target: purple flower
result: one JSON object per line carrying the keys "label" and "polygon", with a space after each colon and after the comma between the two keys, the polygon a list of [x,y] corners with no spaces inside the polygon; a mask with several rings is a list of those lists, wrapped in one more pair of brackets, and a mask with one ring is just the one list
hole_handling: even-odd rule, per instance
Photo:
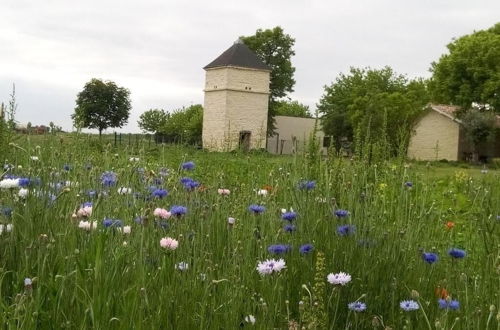
{"label": "purple flower", "polygon": [[63,164],[63,169],[66,171],[70,171],[71,169],[71,165],[67,164],[65,164],[64,166]]}
{"label": "purple flower", "polygon": [[358,312],[362,312],[366,310],[367,307],[365,303],[357,301],[348,304],[348,308],[352,311]]}
{"label": "purple flower", "polygon": [[259,214],[263,213],[266,209],[264,206],[253,204],[254,205],[250,205],[248,209],[249,211],[254,213],[255,214]]}
{"label": "purple flower", "polygon": [[409,188],[412,188],[413,187],[413,183],[409,181],[408,181],[404,183],[405,186]]}
{"label": "purple flower", "polygon": [[457,248],[453,248],[449,250],[448,253],[450,256],[457,259],[461,259],[465,257],[466,256],[466,252],[463,250]]}
{"label": "purple flower", "polygon": [[176,216],[179,217],[187,213],[187,208],[183,206],[179,206],[175,205],[173,207],[172,205],[170,212],[171,214]]}
{"label": "purple flower", "polygon": [[122,227],[123,225],[122,221],[117,219],[108,219],[108,218],[103,220],[103,226],[107,228],[112,227]]}
{"label": "purple flower", "polygon": [[284,231],[290,233],[294,232],[295,230],[296,232],[296,226],[292,224],[286,224],[283,228]]}
{"label": "purple flower", "polygon": [[18,185],[21,187],[27,187],[30,183],[30,179],[28,178],[19,178],[18,181]]}
{"label": "purple flower", "polygon": [[164,189],[158,188],[156,189],[154,189],[151,194],[154,198],[158,198],[161,199],[167,196],[168,195],[168,191]]}
{"label": "purple flower", "polygon": [[4,216],[9,218],[10,216],[11,218],[12,212],[12,208],[8,207],[1,207],[0,210],[0,214],[4,215]]}
{"label": "purple flower", "polygon": [[341,236],[347,236],[351,235],[355,233],[355,227],[354,225],[350,225],[346,224],[348,225],[342,225],[337,227],[337,234]]}
{"label": "purple flower", "polygon": [[282,218],[283,220],[292,221],[296,219],[297,215],[297,213],[295,212],[286,212],[282,214]]}
{"label": "purple flower", "polygon": [[192,170],[196,167],[195,166],[194,162],[190,161],[186,162],[182,164],[182,169],[187,170]]}
{"label": "purple flower", "polygon": [[451,300],[449,301],[445,299],[439,299],[438,302],[439,308],[442,309],[458,310],[460,306],[460,305],[459,301],[455,300]]}
{"label": "purple flower", "polygon": [[274,244],[276,245],[270,245],[268,248],[268,252],[272,254],[282,254],[286,253],[291,249],[290,245],[278,244]]}
{"label": "purple flower", "polygon": [[104,186],[109,187],[116,185],[117,180],[117,176],[114,172],[110,171],[105,171],[101,176],[101,182]]}
{"label": "purple flower", "polygon": [[335,210],[334,212],[335,216],[338,216],[336,217],[341,218],[346,217],[350,215],[350,212],[346,210],[344,210],[338,209],[340,210]]}
{"label": "purple flower", "polygon": [[426,252],[422,253],[422,259],[426,262],[430,264],[432,264],[438,261],[438,255],[434,253],[429,253]]}
{"label": "purple flower", "polygon": [[312,252],[314,250],[314,246],[311,244],[305,244],[301,246],[300,245],[299,251],[300,253],[304,255],[304,254],[308,254]]}
{"label": "purple flower", "polygon": [[191,191],[193,190],[200,185],[199,182],[196,181],[188,177],[183,177],[185,178],[181,178],[180,181],[183,185],[186,190]]}
{"label": "purple flower", "polygon": [[314,181],[303,180],[298,183],[298,189],[303,190],[311,190],[315,188],[316,186],[316,182]]}

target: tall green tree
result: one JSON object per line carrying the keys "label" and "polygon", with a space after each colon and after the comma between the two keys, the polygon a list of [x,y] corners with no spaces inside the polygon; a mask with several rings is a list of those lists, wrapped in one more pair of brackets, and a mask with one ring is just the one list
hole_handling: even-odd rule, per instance
{"label": "tall green tree", "polygon": [[201,145],[202,135],[203,113],[203,107],[199,104],[175,110],[170,114],[164,123],[159,129],[158,133],[162,134],[166,139],[167,141],[174,142],[178,142],[195,145]]}
{"label": "tall green tree", "polygon": [[273,117],[275,116],[278,101],[294,91],[293,88],[295,84],[294,75],[295,69],[292,64],[291,59],[295,54],[293,47],[296,40],[289,35],[284,33],[283,29],[278,26],[274,28],[264,30],[258,29],[254,35],[239,37],[245,44],[256,53],[259,58],[272,69],[270,80],[270,94],[268,118],[268,135],[272,135],[275,128]]}
{"label": "tall green tree", "polygon": [[276,105],[276,110],[275,115],[280,116],[287,116],[296,117],[311,118],[312,116],[307,105],[302,104],[297,101],[278,101]]}
{"label": "tall green tree", "polygon": [[130,92],[128,89],[117,86],[113,81],[104,81],[94,78],[85,85],[83,90],[78,95],[76,101],[76,106],[75,111],[72,117],[75,127],[82,128],[89,128],[98,129],[100,136],[103,130],[112,127],[121,127],[127,123],[131,109]]}
{"label": "tall green tree", "polygon": [[478,31],[471,34],[460,37],[447,45],[448,53],[441,56],[437,62],[433,62],[431,68],[432,76],[429,86],[433,100],[440,103],[448,103],[458,105],[465,110],[469,109],[473,103],[488,104],[500,113],[500,22],[487,30]]}
{"label": "tall green tree", "polygon": [[364,139],[368,133],[373,138],[386,138],[394,149],[399,148],[402,133],[409,132],[413,122],[429,99],[427,93],[425,81],[420,79],[410,80],[403,75],[396,74],[389,66],[379,70],[367,68],[368,69],[351,68],[349,74],[340,74],[332,84],[324,87],[324,93],[317,106],[319,112],[322,116],[322,124],[324,133],[333,137],[338,149],[343,139],[354,140],[354,136]]}
{"label": "tall green tree", "polygon": [[163,109],[151,109],[143,113],[142,113],[138,121],[138,126],[145,132],[157,133],[166,123],[170,116],[170,114],[165,112]]}

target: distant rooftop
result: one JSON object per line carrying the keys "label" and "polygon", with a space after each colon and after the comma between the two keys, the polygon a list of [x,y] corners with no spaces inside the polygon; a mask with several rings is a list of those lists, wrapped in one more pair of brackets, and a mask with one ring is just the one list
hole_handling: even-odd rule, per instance
{"label": "distant rooftop", "polygon": [[233,44],[233,45],[213,61],[204,67],[205,70],[211,68],[231,66],[271,71],[271,68],[262,62],[252,50],[247,46],[239,39]]}

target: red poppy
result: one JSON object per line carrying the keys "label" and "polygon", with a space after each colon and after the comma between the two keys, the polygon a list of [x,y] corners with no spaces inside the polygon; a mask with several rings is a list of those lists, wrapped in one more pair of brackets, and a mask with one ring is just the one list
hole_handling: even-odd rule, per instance
{"label": "red poppy", "polygon": [[446,229],[450,229],[448,230],[452,229],[455,225],[455,223],[451,221],[449,221],[444,225],[448,228]]}

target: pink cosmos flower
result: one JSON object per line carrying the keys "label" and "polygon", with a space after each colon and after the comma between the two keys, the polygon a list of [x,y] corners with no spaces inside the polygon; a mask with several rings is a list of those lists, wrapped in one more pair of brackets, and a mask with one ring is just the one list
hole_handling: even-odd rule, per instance
{"label": "pink cosmos flower", "polygon": [[156,208],[153,213],[154,216],[157,217],[164,219],[167,219],[171,217],[171,213],[167,210],[162,208]]}
{"label": "pink cosmos flower", "polygon": [[168,237],[165,237],[160,240],[160,246],[167,249],[171,250],[175,250],[178,246],[178,241],[172,238]]}
{"label": "pink cosmos flower", "polygon": [[221,195],[228,195],[230,194],[230,190],[229,189],[225,189],[221,188],[219,189],[218,190],[218,194]]}

